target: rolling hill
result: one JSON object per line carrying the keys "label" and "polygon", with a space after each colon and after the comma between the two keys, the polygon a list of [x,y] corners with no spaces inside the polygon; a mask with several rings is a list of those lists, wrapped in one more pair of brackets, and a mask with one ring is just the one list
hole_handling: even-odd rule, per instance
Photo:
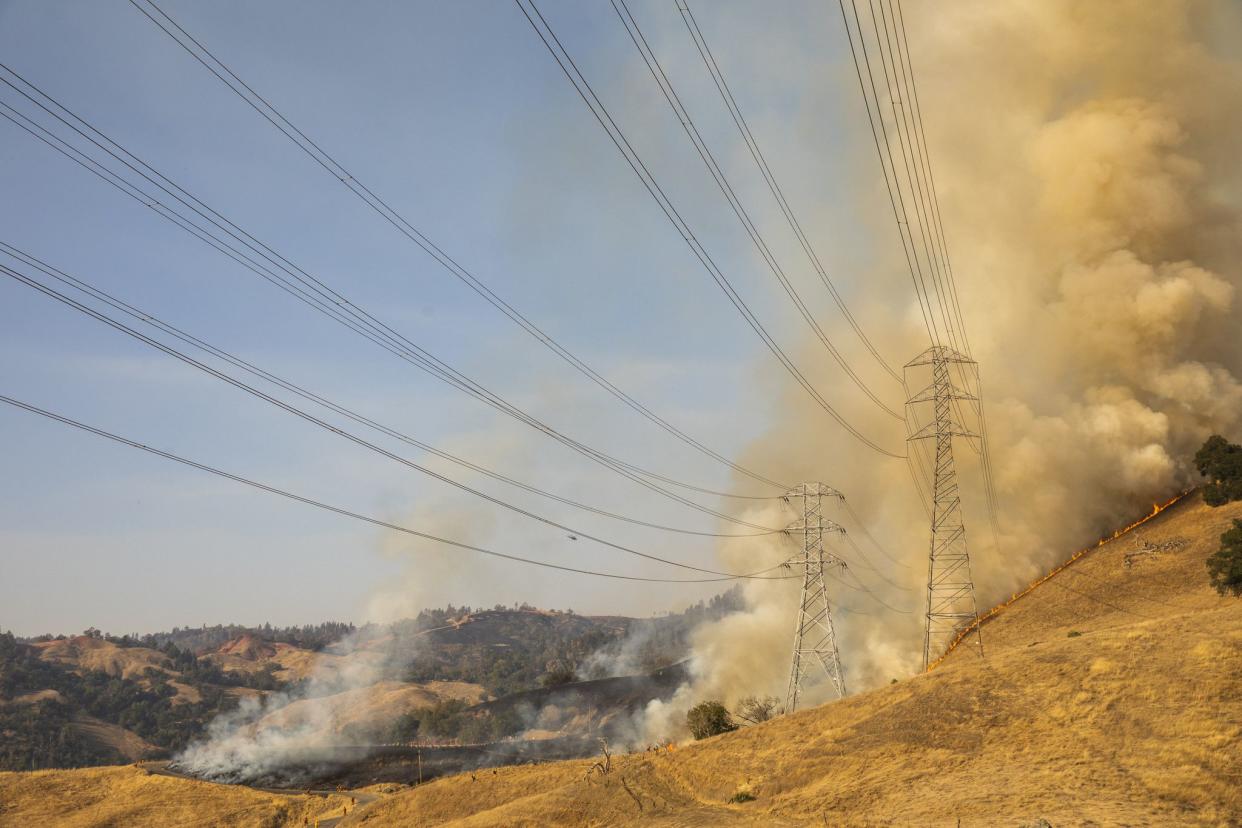
{"label": "rolling hill", "polygon": [[[383,796],[340,821],[343,826],[794,825],[1042,825],[1240,825],[1242,802],[1242,600],[1217,596],[1206,584],[1204,561],[1233,517],[1242,517],[1242,502],[1211,510],[1195,494],[1139,528],[1099,547],[996,614],[984,626],[985,660],[960,647],[929,673],[753,727],[668,750],[613,756],[608,774],[593,770],[591,759],[459,774]],[[84,808],[117,807],[105,788],[141,785],[141,769],[0,774],[0,825],[37,824],[40,813],[82,814]],[[167,810],[195,800],[205,824],[252,792],[186,780],[160,779],[159,797],[134,798],[125,813],[126,825],[167,825]],[[283,824],[257,812],[237,825]]]}
{"label": "rolling hill", "polygon": [[[983,628],[986,660],[961,647],[933,671],[887,687],[667,752],[614,757],[610,774],[588,773],[590,761],[502,769],[495,775],[449,777],[384,800],[345,824],[385,825],[526,826],[602,824],[691,825],[1030,825],[1042,818],[1055,825],[1239,825],[1242,807],[1242,600],[1218,597],[1206,584],[1204,562],[1232,517],[1242,517],[1242,503],[1211,510],[1195,495],[1172,507],[1140,529],[1101,546],[1000,613]],[[1156,547],[1171,542],[1172,550],[1134,556],[1138,540]],[[743,791],[754,801],[729,802]]]}

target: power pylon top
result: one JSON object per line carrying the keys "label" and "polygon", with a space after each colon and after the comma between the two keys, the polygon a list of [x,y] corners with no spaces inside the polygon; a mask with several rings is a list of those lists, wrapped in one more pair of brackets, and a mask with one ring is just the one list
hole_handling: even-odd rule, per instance
{"label": "power pylon top", "polygon": [[937,362],[948,363],[977,364],[976,361],[950,347],[942,345],[932,345],[913,360],[907,363],[904,367],[908,368],[936,364]]}

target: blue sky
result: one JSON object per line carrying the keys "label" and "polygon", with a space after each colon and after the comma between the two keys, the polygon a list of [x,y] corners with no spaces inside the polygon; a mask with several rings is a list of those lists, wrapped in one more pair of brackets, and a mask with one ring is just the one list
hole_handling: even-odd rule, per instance
{"label": "blue sky", "polygon": [[[160,5],[310,136],[503,297],[623,389],[716,449],[735,455],[773,423],[776,403],[755,380],[771,360],[635,179],[512,3],[167,3]],[[0,413],[0,626],[24,634],[98,626],[116,632],[221,622],[303,623],[332,618],[360,619],[376,591],[426,572],[410,604],[525,602],[587,611],[643,613],[679,606],[715,589],[618,585],[506,565],[427,546],[398,550],[382,531],[255,493],[5,407]],[[680,445],[588,383],[379,219],[123,0],[95,2],[0,2],[0,53],[5,63],[239,225],[462,371],[579,439],[639,464],[713,487],[735,486],[728,470]],[[703,529],[713,520],[659,500],[451,389],[311,311],[5,122],[0,123],[0,238],[257,364],[421,439],[527,481],[621,511]],[[216,466],[347,507],[533,557],[644,575],[679,575],[507,515],[284,414],[6,279],[0,286],[0,388],[4,393]],[[859,129],[861,109],[837,15],[820,3],[696,4],[698,17],[774,169],[833,273],[872,266],[857,238],[864,225],[884,218],[878,196],[844,201],[843,192],[879,172]],[[792,310],[756,257],[650,78],[608,2],[539,5],[637,149],[760,316],[792,348],[803,338]],[[700,63],[673,2],[634,2],[632,9],[697,122],[780,255],[793,262],[796,249]],[[620,542],[705,565],[713,561],[712,542],[621,526],[454,471],[463,481]],[[828,298],[804,267],[796,275],[817,312],[828,313]],[[0,98],[21,109],[17,96],[4,86]],[[858,287],[839,274],[847,298]]]}

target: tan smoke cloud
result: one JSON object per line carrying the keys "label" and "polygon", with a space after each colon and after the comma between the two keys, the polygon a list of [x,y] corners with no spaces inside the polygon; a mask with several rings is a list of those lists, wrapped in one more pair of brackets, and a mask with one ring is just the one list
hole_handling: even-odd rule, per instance
{"label": "tan smoke cloud", "polygon": [[[1242,282],[1238,172],[1232,156],[1242,141],[1242,15],[1231,3],[1138,1],[1102,4],[1044,0],[1006,2],[904,3],[930,149],[964,314],[984,384],[1001,526],[998,549],[990,538],[975,456],[963,440],[955,448],[967,502],[968,535],[981,609],[1079,547],[1196,480],[1188,458],[1205,436],[1217,431],[1237,436],[1242,416],[1242,319],[1235,293]],[[870,454],[804,402],[795,387],[785,392],[787,415],[741,461],[791,480],[821,479],[840,488],[904,568],[869,555],[904,592],[879,581],[855,556],[854,572],[884,601],[914,613],[895,615],[859,592],[835,587],[839,633],[852,691],[916,670],[921,657],[921,591],[926,569],[927,523],[903,463]],[[751,692],[782,693],[788,670],[795,596],[784,586],[749,584],[750,612],[701,629],[697,641],[699,681],[672,703],[651,711],[652,729],[676,726],[674,710],[706,696],[732,701]],[[910,290],[899,299],[855,309],[884,354],[898,364],[918,353],[921,321]],[[825,367],[815,379],[868,434],[884,435],[874,411],[851,400],[838,372]],[[860,199],[878,187],[879,168],[869,159],[858,164]],[[873,228],[875,244],[897,244],[891,224]],[[808,345],[801,364],[824,362]],[[875,370],[867,378],[880,389],[886,380]],[[871,150],[868,134],[858,137],[860,150]]]}

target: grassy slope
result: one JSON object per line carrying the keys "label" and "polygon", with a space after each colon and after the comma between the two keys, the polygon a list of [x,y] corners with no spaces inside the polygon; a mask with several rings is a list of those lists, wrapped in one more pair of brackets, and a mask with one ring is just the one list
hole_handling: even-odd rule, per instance
{"label": "grassy slope", "polygon": [[[343,820],[342,825],[542,826],[547,825],[913,825],[1016,826],[1043,816],[1055,825],[1238,825],[1242,796],[1242,600],[1219,598],[1207,586],[1203,562],[1231,517],[1242,517],[1242,504],[1209,511],[1196,497],[1174,507],[1142,528],[1148,540],[1189,537],[1191,546],[1123,568],[1123,554],[1133,546],[1133,534],[1105,545],[1016,603],[984,627],[987,662],[962,649],[929,674],[668,753],[614,757],[612,773],[585,780],[589,762],[566,762],[451,777],[380,800]],[[302,811],[290,811],[287,823],[277,809],[306,806],[300,800],[190,781],[142,776],[135,768],[0,774],[0,826],[35,824],[79,825],[300,824]],[[749,790],[757,800],[733,806],[726,802],[737,790]]]}
{"label": "grassy slope", "polygon": [[[984,663],[963,649],[930,674],[665,754],[617,757],[610,776],[583,779],[589,763],[575,762],[448,778],[382,801],[343,824],[390,825],[565,825],[641,823],[647,825],[866,825],[879,824],[1018,825],[1042,816],[1056,825],[1237,825],[1242,803],[1242,601],[1217,597],[1207,586],[1203,562],[1230,518],[1242,516],[1242,503],[1211,511],[1194,496],[1143,527],[1145,538],[1155,541],[1182,535],[1193,542],[1186,548],[1123,567],[1123,555],[1134,546],[1132,534],[1105,545],[1007,609],[983,629],[989,657]],[[757,801],[731,806],[726,800],[738,790],[749,790]]]}
{"label": "grassy slope", "polygon": [[128,828],[175,828],[179,826],[300,826],[307,817],[312,825],[317,816],[339,816],[349,797],[286,796],[233,787],[149,775],[138,767],[126,766],[59,771],[40,771],[24,773],[0,773],[0,826],[56,826],[60,828],[83,828],[101,826],[124,826]]}

